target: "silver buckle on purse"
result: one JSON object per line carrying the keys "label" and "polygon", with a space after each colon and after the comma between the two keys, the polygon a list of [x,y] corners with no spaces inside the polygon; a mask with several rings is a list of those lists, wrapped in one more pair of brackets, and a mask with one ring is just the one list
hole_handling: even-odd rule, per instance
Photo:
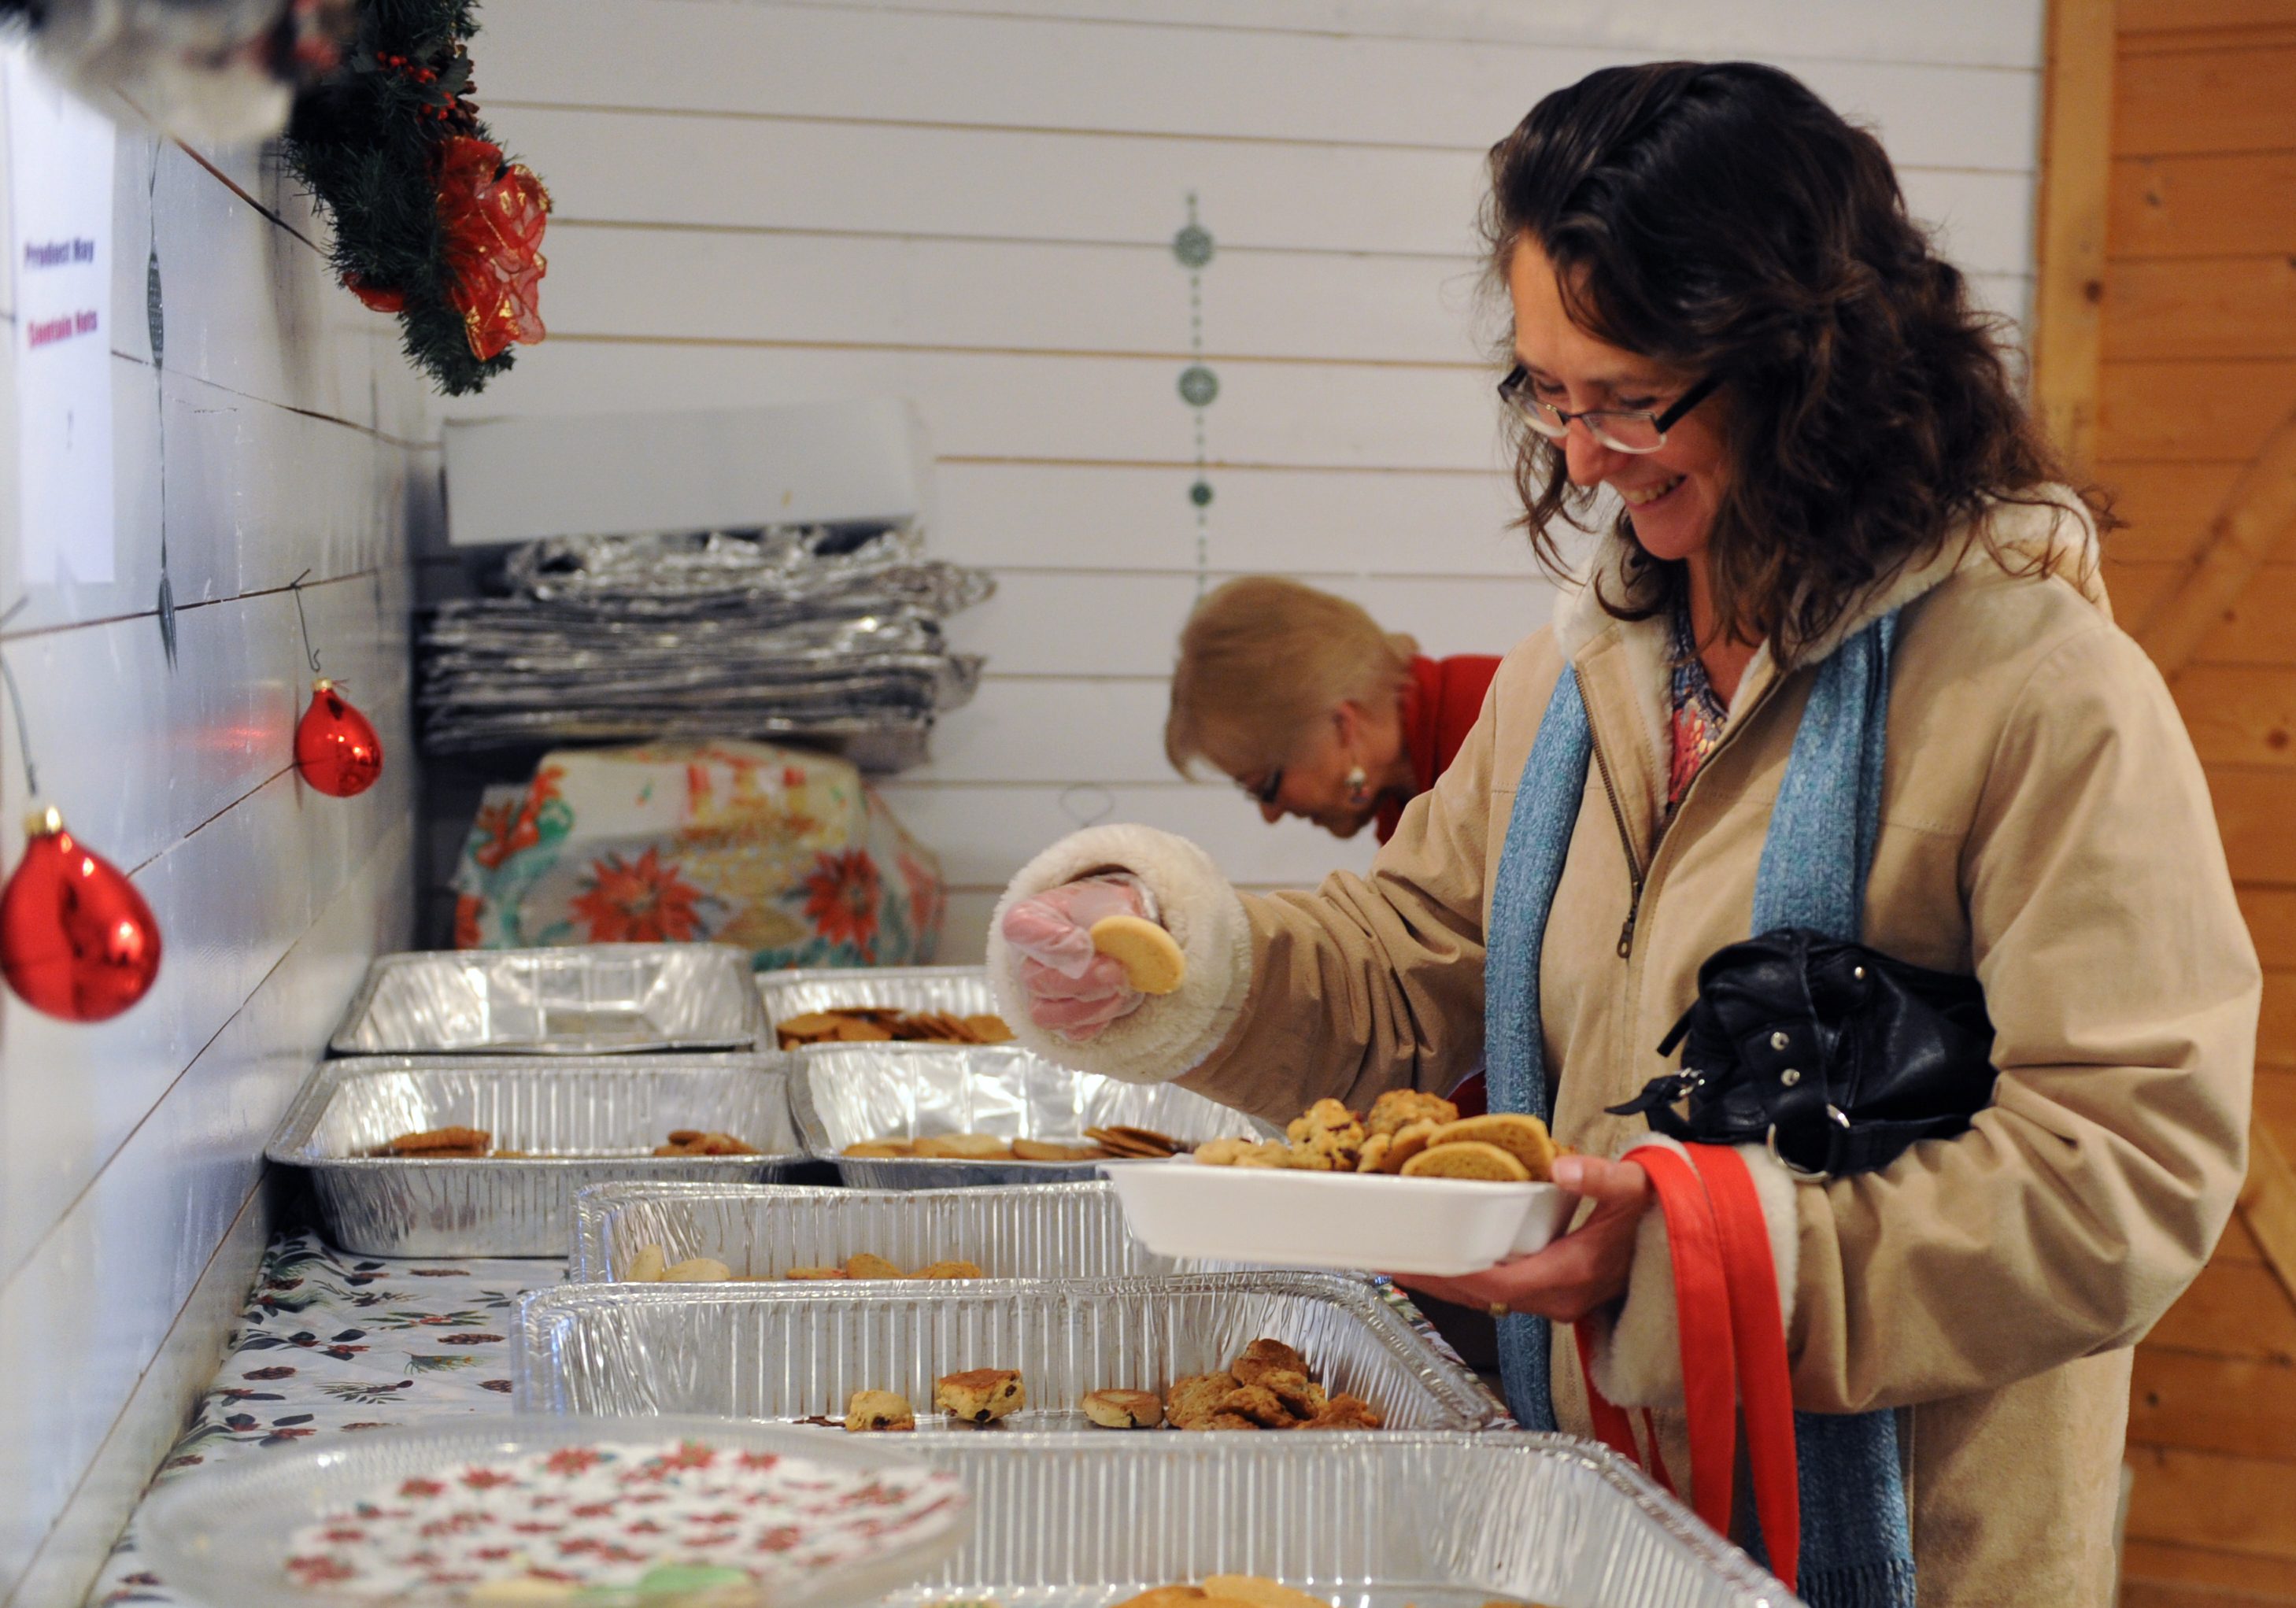
{"label": "silver buckle on purse", "polygon": [[[1766,1132],[1765,1142],[1771,1159],[1798,1182],[1821,1183],[1828,1180],[1831,1175],[1823,1169],[1804,1169],[1782,1156],[1776,1143],[1776,1124],[1773,1123]],[[1846,1132],[1850,1127],[1849,1119],[1837,1106],[1829,1102],[1824,1108],[1828,1118]]]}

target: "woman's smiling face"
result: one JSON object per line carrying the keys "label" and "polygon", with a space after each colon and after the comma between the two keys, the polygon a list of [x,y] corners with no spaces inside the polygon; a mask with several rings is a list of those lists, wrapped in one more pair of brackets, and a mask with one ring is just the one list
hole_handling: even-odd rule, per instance
{"label": "woman's smiling face", "polygon": [[[1662,412],[1702,376],[1674,373],[1653,361],[1605,342],[1571,322],[1553,266],[1535,239],[1519,240],[1508,265],[1516,358],[1526,369],[1535,398],[1570,413],[1603,408]],[[1584,488],[1606,484],[1623,497],[1639,545],[1654,558],[1678,562],[1703,551],[1727,473],[1727,459],[1718,425],[1724,398],[1718,394],[1694,407],[1669,429],[1663,447],[1649,454],[1622,453],[1596,440],[1583,423],[1573,420],[1562,447],[1571,482]]]}

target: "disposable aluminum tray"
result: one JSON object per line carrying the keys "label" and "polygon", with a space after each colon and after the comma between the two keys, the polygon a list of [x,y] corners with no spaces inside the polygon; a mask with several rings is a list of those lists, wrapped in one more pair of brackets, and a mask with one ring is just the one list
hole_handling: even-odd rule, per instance
{"label": "disposable aluminum tray", "polygon": [[1089,1278],[1163,1275],[1184,1269],[1171,1259],[1152,1255],[1130,1236],[1111,1185],[1096,1182],[947,1190],[892,1191],[781,1185],[612,1184],[585,1189],[578,1198],[573,1278],[606,1283],[620,1278],[639,1249],[657,1244],[671,1263],[700,1256],[720,1260],[740,1276],[777,1280],[791,1268],[838,1265],[857,1252],[873,1252],[908,1269],[942,1259],[968,1259],[996,1278]]}
{"label": "disposable aluminum tray", "polygon": [[1346,1435],[945,1435],[917,1438],[916,1456],[957,1475],[973,1499],[976,1525],[961,1550],[930,1577],[884,1599],[890,1608],[955,1601],[1026,1604],[1030,1608],[1102,1608],[1153,1587],[1221,1573],[1259,1573],[1350,1608],[1475,1608],[1496,1598],[1570,1608],[1790,1608],[1798,1599],[1621,1460],[1595,1444],[1555,1435],[1466,1435],[1394,1431]]}
{"label": "disposable aluminum tray", "polygon": [[885,1006],[909,1012],[939,1012],[961,1015],[996,1013],[1000,1011],[983,967],[947,966],[940,967],[800,969],[757,973],[756,983],[771,1029],[793,1015],[856,1006]]}
{"label": "disposable aluminum tray", "polygon": [[[572,1240],[575,1192],[587,1185],[618,1180],[758,1182],[786,1175],[804,1156],[789,1112],[784,1057],[751,1054],[571,1058],[371,1057],[321,1063],[266,1147],[268,1160],[308,1172],[328,1238],[342,1249],[370,1256],[564,1256]],[[497,1146],[536,1153],[515,1159],[413,1160],[370,1154],[397,1135],[451,1125],[486,1128]],[[760,1151],[753,1156],[658,1158],[651,1153],[672,1128],[726,1131]]]}
{"label": "disposable aluminum tray", "polygon": [[934,1379],[973,1367],[1013,1368],[1022,1373],[1030,1404],[1004,1421],[1009,1432],[1086,1427],[1078,1400],[1095,1388],[1166,1389],[1177,1378],[1222,1368],[1254,1338],[1273,1337],[1300,1349],[1331,1391],[1350,1391],[1374,1404],[1393,1427],[1481,1431],[1504,1417],[1471,1374],[1439,1353],[1365,1281],[1330,1273],[1262,1272],[1129,1279],[994,1280],[869,1286],[866,1294],[834,1283],[564,1285],[521,1296],[512,1373],[521,1409],[596,1414],[697,1412],[775,1421],[842,1415],[850,1394],[864,1388],[899,1391],[917,1406],[921,1431],[972,1434],[930,1411]]}
{"label": "disposable aluminum tray", "polygon": [[618,944],[540,949],[413,952],[382,956],[374,961],[330,1045],[336,1054],[486,1053],[512,1054],[598,1054],[674,1049],[755,1048],[764,1043],[765,1020],[745,956],[741,950],[709,944]]}
{"label": "disposable aluminum tray", "polygon": [[1085,1181],[1097,1177],[1097,1164],[850,1158],[839,1153],[859,1141],[963,1133],[1073,1141],[1089,1126],[1128,1125],[1153,1129],[1191,1144],[1222,1136],[1277,1137],[1270,1126],[1177,1086],[1129,1084],[1059,1065],[1019,1047],[873,1043],[817,1046],[790,1056],[791,1105],[807,1149],[833,1161],[845,1185],[864,1188],[909,1189]]}

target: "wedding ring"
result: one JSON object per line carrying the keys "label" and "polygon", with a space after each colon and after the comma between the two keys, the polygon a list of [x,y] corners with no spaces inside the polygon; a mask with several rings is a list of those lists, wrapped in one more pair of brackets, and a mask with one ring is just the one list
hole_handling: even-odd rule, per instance
{"label": "wedding ring", "polygon": [[1487,1309],[1489,1317],[1495,1321],[1504,1319],[1510,1315],[1510,1309],[1505,1302],[1496,1300],[1489,1303]]}

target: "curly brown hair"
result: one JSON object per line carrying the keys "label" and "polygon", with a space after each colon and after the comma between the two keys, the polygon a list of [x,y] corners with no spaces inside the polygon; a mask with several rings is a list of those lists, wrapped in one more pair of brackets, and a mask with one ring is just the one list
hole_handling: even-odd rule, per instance
{"label": "curly brown hair", "polygon": [[[1935,554],[1957,529],[1992,546],[1979,515],[1993,501],[2072,508],[2049,488],[2066,479],[2062,461],[2017,394],[2003,361],[2004,321],[1973,308],[1964,280],[1911,217],[1884,150],[1787,73],[1759,64],[1675,62],[1604,69],[1546,97],[1492,152],[1483,225],[1493,276],[1503,287],[1514,246],[1529,238],[1550,258],[1572,322],[1604,341],[1688,373],[1722,376],[1720,428],[1730,466],[1706,545],[1719,628],[1746,643],[1769,639],[1783,660],[1821,637],[1878,581]],[[1551,534],[1556,519],[1589,530],[1595,493],[1571,485],[1562,450],[1515,417],[1515,478],[1535,551],[1555,574],[1567,568]],[[1659,584],[1635,587],[1641,606],[1603,597],[1613,616],[1640,619],[1672,603],[1682,567],[1640,557]],[[2006,569],[2046,574],[2054,561],[1994,550]],[[2079,492],[2102,529],[2113,521],[2100,498]],[[1632,520],[1621,513],[1616,530],[1631,543]]]}

